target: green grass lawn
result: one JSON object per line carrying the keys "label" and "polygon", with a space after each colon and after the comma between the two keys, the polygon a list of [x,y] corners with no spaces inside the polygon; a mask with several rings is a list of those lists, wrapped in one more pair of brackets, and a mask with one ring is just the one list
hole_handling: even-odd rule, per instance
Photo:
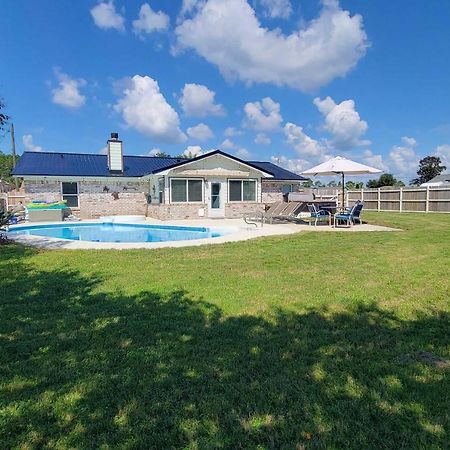
{"label": "green grass lawn", "polygon": [[440,358],[450,360],[450,215],[388,214],[366,213],[367,220],[404,229],[397,233],[306,233],[219,245],[176,249],[113,251],[44,251],[12,245],[0,247],[0,448],[19,448],[278,449],[445,449],[449,442],[450,370]]}

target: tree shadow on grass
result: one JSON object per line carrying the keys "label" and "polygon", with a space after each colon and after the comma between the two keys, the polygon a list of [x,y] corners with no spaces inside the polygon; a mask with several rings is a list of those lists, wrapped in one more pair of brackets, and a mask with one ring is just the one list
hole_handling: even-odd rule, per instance
{"label": "tree shadow on grass", "polygon": [[339,313],[315,310],[300,314],[278,310],[269,317],[246,316],[224,317],[219,309],[203,299],[193,299],[180,290],[166,294],[146,290],[135,296],[101,292],[98,288],[102,280],[94,275],[87,277],[71,270],[35,271],[22,262],[32,250],[22,250],[21,256],[0,267],[2,283],[0,307],[0,441],[4,447],[53,448],[228,448],[275,448],[279,449],[324,448],[366,449],[373,448],[443,448],[448,440],[448,371],[420,363],[413,358],[419,350],[446,352],[450,317],[446,314],[424,315],[413,321],[404,321],[374,305]]}

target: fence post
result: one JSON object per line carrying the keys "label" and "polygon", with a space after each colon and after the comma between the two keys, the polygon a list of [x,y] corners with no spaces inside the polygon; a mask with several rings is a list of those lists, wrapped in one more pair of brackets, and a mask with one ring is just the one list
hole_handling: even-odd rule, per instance
{"label": "fence post", "polygon": [[363,203],[364,200],[364,188],[361,188],[361,198],[360,198]]}
{"label": "fence post", "polygon": [[381,190],[379,187],[378,189],[377,206],[377,211],[379,212],[381,208]]}
{"label": "fence post", "polygon": [[403,191],[402,187],[400,187],[399,196],[399,212],[402,212],[403,208],[403,204],[402,206],[403,200]]}
{"label": "fence post", "polygon": [[426,197],[425,212],[428,213],[429,211],[429,191],[430,187],[428,185],[426,188]]}

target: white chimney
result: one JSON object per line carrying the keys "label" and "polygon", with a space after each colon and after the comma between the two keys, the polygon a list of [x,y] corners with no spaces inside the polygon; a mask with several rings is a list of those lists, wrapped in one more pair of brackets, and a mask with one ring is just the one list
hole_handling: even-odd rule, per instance
{"label": "white chimney", "polygon": [[111,138],[107,141],[107,145],[108,167],[110,172],[117,173],[123,173],[123,145],[122,141],[118,139],[118,133],[111,133]]}

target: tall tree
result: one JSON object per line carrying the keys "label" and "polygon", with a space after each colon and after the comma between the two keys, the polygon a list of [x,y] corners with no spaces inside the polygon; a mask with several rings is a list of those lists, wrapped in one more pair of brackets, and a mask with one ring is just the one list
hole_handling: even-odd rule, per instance
{"label": "tall tree", "polygon": [[419,161],[419,167],[417,171],[418,178],[411,180],[411,184],[415,185],[419,185],[425,183],[429,181],[433,178],[439,175],[446,170],[446,166],[441,165],[441,158],[434,156],[427,156]]}
{"label": "tall tree", "polygon": [[3,99],[0,98],[0,132],[4,131],[5,128],[8,122],[10,117],[4,112],[5,105]]}

